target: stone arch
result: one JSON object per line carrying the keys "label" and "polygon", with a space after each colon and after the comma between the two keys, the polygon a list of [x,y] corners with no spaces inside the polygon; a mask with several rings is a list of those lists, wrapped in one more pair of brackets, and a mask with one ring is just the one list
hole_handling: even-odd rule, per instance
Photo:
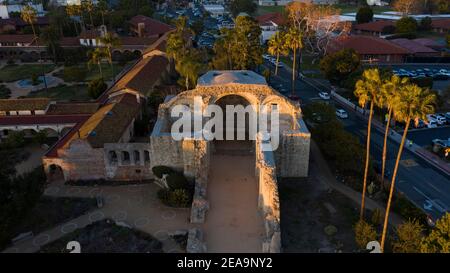
{"label": "stone arch", "polygon": [[47,128],[49,127],[45,128],[39,131],[44,131],[46,133],[47,137],[57,137],[59,136],[59,132],[56,130],[52,128]]}
{"label": "stone arch", "polygon": [[118,163],[118,157],[116,152],[114,151],[109,151],[108,154],[108,163],[112,165],[114,165]]}
{"label": "stone arch", "polygon": [[138,50],[135,50],[131,53],[133,54],[133,58],[136,59],[140,58],[142,55],[142,51]]}
{"label": "stone arch", "polygon": [[150,163],[150,152],[146,150],[144,152],[144,162],[146,163]]}
{"label": "stone arch", "polygon": [[65,179],[64,174],[63,168],[59,164],[53,163],[48,166],[47,176],[49,181],[60,181]]}
{"label": "stone arch", "polygon": [[122,163],[126,165],[129,164],[130,164],[130,153],[127,151],[122,151],[121,153],[121,157]]}
{"label": "stone arch", "polygon": [[250,127],[252,124],[251,117],[249,113],[245,113],[245,119],[244,124],[240,124],[238,120],[238,114],[234,112],[233,123],[234,128],[229,128],[226,123],[228,118],[227,115],[231,114],[226,112],[226,106],[229,105],[238,106],[236,105],[241,105],[245,108],[250,105],[253,109],[255,116],[257,113],[257,107],[250,102],[247,98],[238,94],[227,94],[215,100],[215,104],[222,108],[223,112],[223,136],[225,140],[227,136],[227,131],[234,130],[234,135],[233,139],[237,140],[242,137],[242,133],[245,139],[246,140],[250,140],[255,136],[251,136]]}
{"label": "stone arch", "polygon": [[140,151],[139,150],[135,150],[133,151],[134,163],[138,165],[139,164],[141,163],[140,155]]}
{"label": "stone arch", "polygon": [[119,50],[114,50],[112,53],[112,59],[115,61],[120,61],[123,57],[123,55],[121,51]]}

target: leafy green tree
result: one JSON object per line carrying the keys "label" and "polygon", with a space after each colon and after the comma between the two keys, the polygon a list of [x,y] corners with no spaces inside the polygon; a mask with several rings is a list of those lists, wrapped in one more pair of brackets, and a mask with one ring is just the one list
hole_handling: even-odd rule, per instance
{"label": "leafy green tree", "polygon": [[402,34],[403,33],[415,33],[417,30],[418,26],[417,22],[414,18],[410,17],[403,17],[397,21],[396,24],[396,33]]}
{"label": "leafy green tree", "polygon": [[360,220],[362,220],[364,215],[365,203],[365,198],[368,175],[369,170],[370,154],[371,125],[373,114],[373,110],[374,106],[377,102],[382,82],[378,69],[366,69],[363,74],[363,78],[356,83],[354,94],[358,99],[360,107],[366,108],[367,103],[370,103],[369,112],[367,135],[366,148],[366,156],[362,195],[360,215]]}
{"label": "leafy green tree", "polygon": [[360,66],[360,59],[357,53],[352,49],[344,49],[331,54],[329,54],[322,58],[320,62],[320,68],[328,80],[334,84],[339,83],[346,79],[349,75],[357,70]]}
{"label": "leafy green tree", "polygon": [[252,0],[231,0],[229,6],[231,12],[234,17],[236,17],[239,13],[244,12],[250,15],[251,15],[255,12],[257,8],[257,4]]}
{"label": "leafy green tree", "polygon": [[413,84],[408,84],[399,89],[399,93],[396,99],[394,110],[394,117],[397,121],[406,123],[404,130],[393,171],[385,216],[381,241],[381,248],[384,249],[387,231],[390,209],[394,192],[395,184],[398,168],[411,120],[413,120],[417,123],[419,119],[427,120],[426,115],[434,112],[433,104],[435,103],[435,96],[428,91],[430,90],[425,90]]}
{"label": "leafy green tree", "polygon": [[420,30],[424,31],[428,31],[432,29],[432,19],[428,16],[421,19],[419,29],[420,27]]}
{"label": "leafy green tree", "polygon": [[263,51],[260,40],[261,30],[258,24],[254,19],[248,16],[238,16],[235,21],[235,28],[231,29],[222,28],[221,33],[221,38],[217,40],[214,45],[214,56],[210,65],[215,69],[244,70],[253,69],[262,63],[262,55]]}
{"label": "leafy green tree", "polygon": [[397,237],[394,241],[392,245],[393,251],[395,253],[419,253],[421,248],[421,243],[423,239],[423,227],[418,221],[414,220],[408,220],[396,228],[396,233]]}
{"label": "leafy green tree", "polygon": [[355,235],[355,239],[357,246],[361,249],[366,249],[367,244],[371,241],[375,241],[377,238],[377,233],[374,227],[365,221],[363,220],[359,220],[355,225],[354,229]]}
{"label": "leafy green tree", "polygon": [[88,13],[89,15],[91,26],[92,27],[94,27],[94,24],[92,14],[94,10],[95,6],[92,0],[81,0],[81,7],[83,11]]}
{"label": "leafy green tree", "polygon": [[107,85],[102,78],[98,78],[98,79],[91,80],[88,85],[88,93],[93,99],[97,99],[107,88]]}
{"label": "leafy green tree", "polygon": [[289,50],[287,46],[286,47],[285,37],[285,33],[283,32],[277,32],[272,36],[268,42],[268,53],[272,55],[276,56],[275,76],[276,75],[278,75],[278,71],[279,59],[280,55],[285,56],[289,55]]}
{"label": "leafy green tree", "polygon": [[183,56],[177,61],[175,66],[177,71],[179,72],[184,79],[186,90],[196,85],[197,80],[200,73],[204,68],[201,58],[201,53],[194,49],[190,49],[188,53]]}
{"label": "leafy green tree", "polygon": [[356,20],[358,24],[367,23],[372,21],[373,19],[373,10],[369,7],[371,6],[363,6],[358,9],[356,16]]}
{"label": "leafy green tree", "polygon": [[33,140],[34,142],[42,145],[43,144],[44,144],[47,139],[48,136],[46,131],[42,130],[44,131],[40,131],[33,135]]}
{"label": "leafy green tree", "polygon": [[[82,12],[81,6],[79,5],[66,5],[65,10],[67,15],[71,17],[81,16]],[[75,31],[78,37],[79,32],[80,32],[77,26],[77,20],[71,19],[73,23]]]}
{"label": "leafy green tree", "polygon": [[447,212],[441,219],[437,220],[435,226],[431,232],[423,241],[421,245],[421,253],[450,253],[450,213]]}

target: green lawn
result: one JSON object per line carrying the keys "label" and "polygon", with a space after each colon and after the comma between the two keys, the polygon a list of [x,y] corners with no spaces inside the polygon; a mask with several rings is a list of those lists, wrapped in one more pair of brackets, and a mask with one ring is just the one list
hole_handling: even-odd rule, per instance
{"label": "green lawn", "polygon": [[[337,8],[341,10],[341,14],[346,13],[350,13],[357,12],[360,6],[356,5],[342,4],[335,4],[334,7]],[[389,6],[372,6],[372,11],[373,9],[374,14],[377,14],[388,11],[392,11],[392,8]]]}
{"label": "green lawn", "polygon": [[49,98],[54,100],[67,101],[84,101],[91,100],[91,98],[88,94],[86,85],[69,86],[63,85],[55,87],[47,89],[49,90],[42,89],[38,91],[30,93],[27,97],[31,98],[36,97],[42,97]]}
{"label": "green lawn", "polygon": [[16,64],[10,64],[12,65],[7,65],[0,70],[0,82],[11,82],[23,79],[31,78],[33,74],[37,75],[41,75],[43,72],[48,73],[55,69],[55,64],[24,64],[20,65]]}
{"label": "green lawn", "polygon": [[285,8],[284,6],[258,6],[258,7],[255,13],[255,16],[258,16],[263,15],[268,13],[277,12],[283,12]]}
{"label": "green lawn", "polygon": [[[68,68],[72,69],[77,67],[84,73],[84,77],[80,78],[78,76],[76,81],[82,81],[87,82],[101,77],[98,65],[91,65],[89,68],[87,64],[80,64],[82,65],[66,67],[64,68]],[[112,72],[111,65],[107,63],[101,63],[102,71],[104,80],[111,80],[112,76]],[[55,74],[55,76],[62,78],[65,82],[72,82],[75,81],[64,74],[64,69]],[[115,63],[114,66],[114,75],[118,75],[127,65]]]}

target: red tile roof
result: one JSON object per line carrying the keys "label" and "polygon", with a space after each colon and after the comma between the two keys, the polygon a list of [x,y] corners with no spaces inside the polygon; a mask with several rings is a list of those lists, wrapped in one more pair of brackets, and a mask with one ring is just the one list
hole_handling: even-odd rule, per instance
{"label": "red tile roof", "polygon": [[3,34],[1,35],[0,36],[0,43],[3,42],[26,43],[30,43],[33,42],[34,38],[35,37],[31,34]]}
{"label": "red tile roof", "polygon": [[86,120],[90,115],[30,115],[28,116],[0,116],[0,125],[14,125],[47,124],[68,124],[77,123]]}
{"label": "red tile roof", "polygon": [[257,22],[258,20],[259,25],[266,25],[272,22],[276,24],[277,25],[282,25],[286,22],[286,18],[282,14],[278,12],[273,12],[275,13],[269,13],[256,17]]}
{"label": "red tile roof", "polygon": [[342,36],[330,43],[329,51],[334,52],[346,48],[352,48],[360,54],[368,54],[381,55],[394,54],[403,55],[411,53],[406,49],[384,39],[372,36],[362,35],[351,35],[349,36]]}
{"label": "red tile roof", "polygon": [[417,53],[436,53],[438,52],[434,50],[421,44],[408,39],[402,38],[398,39],[394,39],[390,41],[410,51],[414,54]]}
{"label": "red tile roof", "polygon": [[133,37],[125,36],[123,37],[119,37],[123,46],[132,45],[137,45],[148,46],[154,43],[157,39],[158,38],[140,37]]}
{"label": "red tile roof", "polygon": [[145,24],[144,31],[145,31],[144,35],[147,36],[158,36],[163,34],[173,29],[174,29],[174,27],[159,21],[146,16],[141,15],[137,15],[132,18],[129,22],[134,28],[138,28],[138,24],[141,23]]}
{"label": "red tile roof", "polygon": [[366,23],[360,24],[358,24],[353,26],[353,29],[356,30],[371,32],[382,32],[385,27],[390,26],[395,26],[395,22],[389,21],[375,21]]}
{"label": "red tile roof", "polygon": [[441,28],[446,30],[450,30],[450,19],[436,19],[432,20],[432,27],[435,28]]}

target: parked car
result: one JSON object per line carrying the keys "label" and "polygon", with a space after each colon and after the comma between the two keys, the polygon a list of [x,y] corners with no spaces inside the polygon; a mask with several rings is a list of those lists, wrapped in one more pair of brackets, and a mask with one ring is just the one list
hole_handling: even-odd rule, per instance
{"label": "parked car", "polygon": [[430,128],[437,128],[438,124],[437,125],[437,121],[433,120],[428,120],[427,127]]}
{"label": "parked car", "polygon": [[321,92],[317,95],[319,95],[319,97],[325,100],[329,100],[330,98],[330,96],[328,92]]}
{"label": "parked car", "polygon": [[431,121],[435,121],[437,124],[438,125],[443,125],[447,122],[446,121],[445,117],[439,115],[433,114],[429,114],[428,116],[427,114],[427,118],[431,123]]}
{"label": "parked car", "polygon": [[346,111],[342,109],[337,109],[336,112],[336,116],[342,119],[344,119],[348,118],[348,115]]}

